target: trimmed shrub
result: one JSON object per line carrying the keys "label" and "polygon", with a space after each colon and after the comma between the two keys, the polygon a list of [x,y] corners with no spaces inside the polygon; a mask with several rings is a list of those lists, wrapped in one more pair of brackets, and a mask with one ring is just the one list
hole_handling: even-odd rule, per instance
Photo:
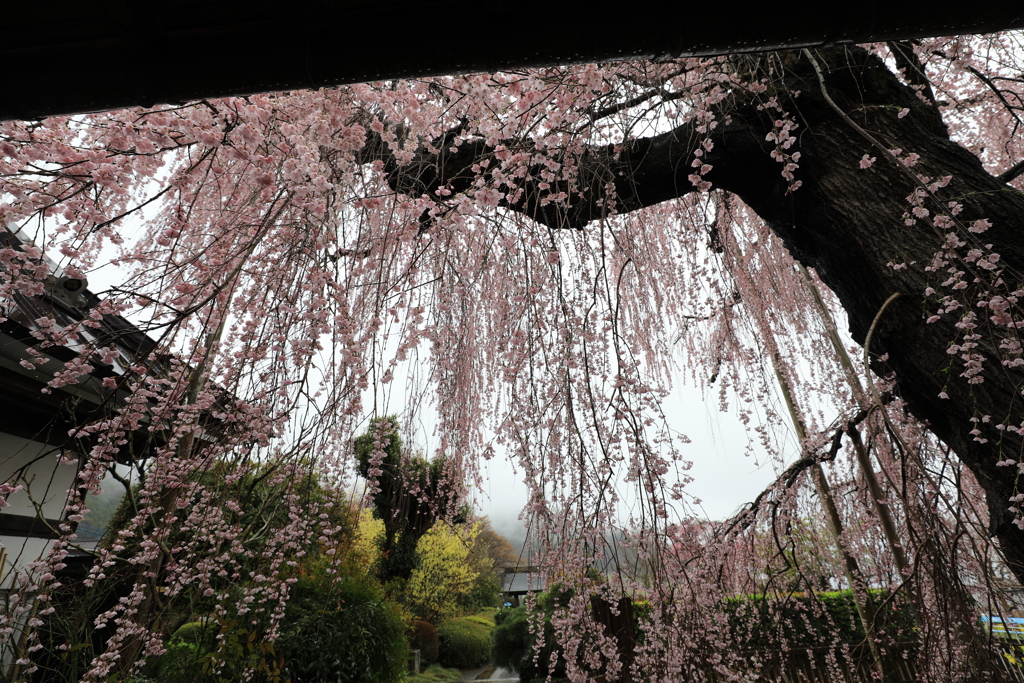
{"label": "trimmed shrub", "polygon": [[210,653],[210,649],[192,641],[172,637],[165,645],[165,653],[147,664],[143,672],[147,676],[161,683],[189,683],[203,680],[203,659]]}
{"label": "trimmed shrub", "polygon": [[[737,650],[779,651],[784,644],[789,650],[839,644],[855,645],[864,641],[863,630],[850,591],[838,591],[777,597],[758,595],[729,598],[723,606],[728,622],[732,643]],[[495,617],[496,625],[492,634],[494,665],[518,671],[522,682],[540,681],[550,676],[556,679],[565,677],[566,666],[551,623],[551,616],[558,607],[566,603],[569,592],[551,592],[536,595],[536,607],[544,633],[544,646],[536,657],[534,650],[535,637],[530,631],[530,617],[525,606],[501,610]],[[909,607],[897,601],[886,605],[878,612],[879,628],[899,640],[910,640],[914,638],[913,619]],[[642,644],[646,638],[641,626],[651,609],[649,602],[633,602],[634,631],[637,643]],[[885,603],[888,593],[884,591],[871,591],[876,606]],[[555,664],[551,666],[553,653]]]}
{"label": "trimmed shrub", "polygon": [[432,664],[419,674],[409,676],[405,679],[407,683],[453,683],[460,680],[461,672],[457,669],[445,668],[437,664]]}
{"label": "trimmed shrub", "polygon": [[[865,636],[851,591],[847,590],[806,594],[801,593],[788,596],[768,597],[761,595],[742,596],[726,600],[725,609],[728,618],[733,643],[740,649],[775,649],[784,645],[788,648],[811,647],[836,643],[856,644],[863,641]],[[898,639],[908,640],[913,637],[913,616],[908,606],[898,603],[887,605],[877,616],[879,628]],[[872,590],[871,595],[876,605],[883,603],[889,592]]]}
{"label": "trimmed shrub", "polygon": [[406,665],[408,646],[405,623],[383,599],[378,589],[366,578],[348,577],[326,587],[310,578],[300,579],[293,587],[276,648],[285,657],[284,678],[305,683],[390,683],[400,677]]}
{"label": "trimmed shrub", "polygon": [[493,629],[496,624],[495,617],[495,610],[487,610],[469,616],[463,617],[463,619],[480,624],[489,628]]}
{"label": "trimmed shrub", "polygon": [[183,624],[165,643],[165,653],[149,662],[143,670],[144,677],[162,683],[193,683],[204,680],[204,660],[216,648],[217,622],[195,621]]}
{"label": "trimmed shrub", "polygon": [[493,627],[471,617],[457,619],[446,622],[437,629],[439,641],[439,663],[446,667],[466,669],[484,665],[490,662],[492,651],[492,633]]}
{"label": "trimmed shrub", "polygon": [[433,625],[428,622],[420,620],[415,620],[412,624],[413,633],[410,641],[411,649],[420,649],[420,656],[422,661],[429,664],[437,661],[439,654],[439,639],[437,630]]}
{"label": "trimmed shrub", "polygon": [[492,633],[493,645],[493,661],[495,665],[515,671],[521,671],[528,660],[532,660],[533,654],[533,639],[530,633],[527,611],[525,605],[515,608],[503,610],[496,615],[496,625]]}
{"label": "trimmed shrub", "polygon": [[530,631],[530,614],[526,605],[510,609],[501,610],[495,617],[496,625],[492,636],[495,642],[493,659],[495,664],[518,672],[521,682],[539,681],[551,677],[557,679],[566,677],[566,665],[561,648],[557,641],[551,619],[553,612],[562,604],[568,601],[570,594],[556,588],[555,592],[538,593],[536,599],[544,635],[544,645],[537,654],[534,649],[536,638]]}

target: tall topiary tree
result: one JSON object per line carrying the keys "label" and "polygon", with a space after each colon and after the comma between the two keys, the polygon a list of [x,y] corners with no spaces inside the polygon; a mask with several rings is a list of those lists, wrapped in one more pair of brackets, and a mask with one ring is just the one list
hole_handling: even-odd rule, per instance
{"label": "tall topiary tree", "polygon": [[448,461],[442,457],[431,461],[406,453],[398,429],[397,418],[391,417],[373,419],[366,432],[354,441],[354,450],[358,465],[357,472],[369,481],[374,514],[384,522],[384,534],[381,540],[381,555],[377,570],[379,578],[383,581],[397,578],[408,579],[419,563],[416,547],[421,537],[428,532],[437,519],[450,517],[455,521],[464,521],[467,512],[459,509],[460,486],[454,485]]}

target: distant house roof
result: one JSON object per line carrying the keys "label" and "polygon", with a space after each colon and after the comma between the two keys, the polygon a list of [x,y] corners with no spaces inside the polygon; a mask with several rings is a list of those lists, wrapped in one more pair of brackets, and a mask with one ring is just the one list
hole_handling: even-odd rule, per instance
{"label": "distant house roof", "polygon": [[535,592],[544,590],[545,584],[540,573],[534,572],[509,572],[503,574],[501,580],[502,592],[508,594],[525,594],[531,592]]}

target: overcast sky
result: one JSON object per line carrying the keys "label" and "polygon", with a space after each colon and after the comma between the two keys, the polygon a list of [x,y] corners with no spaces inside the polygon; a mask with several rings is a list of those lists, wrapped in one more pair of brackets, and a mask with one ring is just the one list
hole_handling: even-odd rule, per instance
{"label": "overcast sky", "polygon": [[[754,448],[755,457],[747,456],[747,430],[734,413],[722,413],[718,410],[716,397],[706,403],[697,389],[677,386],[662,406],[670,426],[686,435],[691,443],[681,445],[682,456],[694,464],[688,473],[694,480],[685,487],[693,497],[701,499],[700,511],[707,519],[718,520],[728,518],[744,504],[751,501],[776,477],[778,465],[772,463],[759,447]],[[526,487],[509,460],[500,456],[482,464],[485,481],[483,490],[475,493],[474,507],[481,513],[489,516],[496,531],[509,538],[518,546],[525,528],[518,518],[527,500]],[[424,438],[422,432],[417,438],[419,447],[430,453],[434,438]],[[791,459],[796,457],[795,446]]]}

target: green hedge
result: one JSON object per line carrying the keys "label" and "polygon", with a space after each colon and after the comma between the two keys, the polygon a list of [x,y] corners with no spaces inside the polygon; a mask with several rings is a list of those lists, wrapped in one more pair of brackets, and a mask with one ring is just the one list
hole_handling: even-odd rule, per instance
{"label": "green hedge", "polygon": [[216,647],[216,637],[219,625],[214,621],[195,621],[183,624],[165,643],[165,653],[149,662],[144,668],[141,680],[152,680],[161,683],[201,683],[209,678],[204,672],[204,661]]}
{"label": "green hedge", "polygon": [[[251,640],[249,632],[233,630],[234,622],[201,624],[197,622],[185,624],[167,641],[165,654],[153,660],[143,672],[148,679],[160,683],[211,683],[218,681],[241,679],[247,667],[265,663],[273,667],[281,657],[284,663],[281,679],[304,683],[392,683],[400,678],[406,666],[408,647],[405,623],[383,597],[379,588],[369,577],[346,577],[331,583],[304,576],[293,586],[277,642],[271,644]],[[216,676],[209,670],[211,656],[224,662],[225,668]],[[226,638],[217,641],[218,630]],[[258,674],[253,680],[266,680]]]}
{"label": "green hedge", "polygon": [[172,641],[178,640],[203,645],[211,649],[215,644],[218,631],[218,623],[212,619],[204,619],[206,620],[188,622],[179,627],[174,633],[171,638]]}
{"label": "green hedge", "polygon": [[[814,647],[836,643],[855,644],[864,641],[864,634],[850,590],[833,592],[770,597],[761,595],[743,596],[727,599],[723,605],[733,646],[739,650],[778,650],[784,645],[789,648]],[[551,622],[551,615],[569,593],[539,593],[536,604],[543,614],[544,646],[535,664],[534,639],[530,632],[529,616],[525,606],[498,612],[493,637],[493,662],[497,665],[519,672],[522,682],[543,679],[550,675],[556,678],[565,676],[565,663],[560,656],[553,670],[549,670],[552,652],[558,651]],[[897,641],[911,640],[914,634],[912,613],[909,607],[898,601],[887,601],[888,593],[884,591],[871,591],[875,605],[885,604],[878,613],[879,629],[884,629],[887,638]],[[649,603],[634,603],[634,624],[638,643],[643,643],[644,635],[641,629],[644,617],[650,610]]]}
{"label": "green hedge", "polygon": [[495,665],[518,672],[525,668],[533,656],[533,639],[530,634],[528,613],[525,605],[515,608],[503,610],[496,617],[496,625],[492,634],[493,642],[493,661]]}
{"label": "green hedge", "polygon": [[[809,647],[839,643],[854,644],[862,642],[865,636],[851,591],[841,591],[768,597],[763,595],[743,596],[727,599],[725,605],[732,641],[738,649],[775,649],[784,645],[788,647]],[[913,636],[913,617],[909,607],[899,602],[886,602],[888,591],[872,590],[871,597],[876,606],[885,603],[877,615],[879,630],[884,630],[888,638],[895,640],[910,640]]]}
{"label": "green hedge", "polygon": [[[544,632],[544,646],[538,654],[534,652],[535,639],[530,630],[530,616],[526,606],[502,610],[496,616],[496,626],[493,632],[495,665],[510,669],[519,673],[521,682],[540,681],[549,678],[559,679],[566,677],[566,664],[551,621],[551,615],[558,608],[567,605],[572,596],[572,591],[564,590],[557,583],[552,592],[539,593],[536,597],[537,607],[542,613],[541,626]],[[634,629],[638,643],[643,642],[637,620],[640,614],[649,611],[649,604],[633,602]],[[582,650],[589,651],[589,636],[584,635]],[[596,677],[601,671],[590,671]]]}
{"label": "green hedge", "polygon": [[472,617],[451,620],[443,623],[437,630],[439,641],[439,654],[438,661],[442,666],[462,669],[466,669],[485,665],[490,662],[492,653],[492,635],[493,627],[484,622],[484,620]]}
{"label": "green hedge", "polygon": [[465,620],[483,625],[490,629],[493,629],[495,625],[495,618],[496,610],[488,610],[463,617]]}
{"label": "green hedge", "polygon": [[165,645],[165,653],[147,664],[143,671],[142,680],[152,680],[161,683],[194,683],[198,681],[203,681],[206,677],[203,670],[203,660],[209,655],[211,648],[205,647],[194,642],[172,638]]}

